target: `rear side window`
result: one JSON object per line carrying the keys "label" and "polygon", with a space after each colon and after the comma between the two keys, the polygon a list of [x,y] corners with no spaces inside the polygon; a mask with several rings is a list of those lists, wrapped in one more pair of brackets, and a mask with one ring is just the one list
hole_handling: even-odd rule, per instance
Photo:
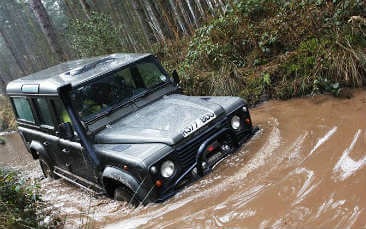
{"label": "rear side window", "polygon": [[35,120],[29,102],[26,98],[12,98],[13,103],[16,111],[17,119],[24,120],[30,122],[35,123]]}
{"label": "rear side window", "polygon": [[40,123],[43,125],[53,126],[53,122],[52,119],[48,105],[46,98],[38,98],[34,100],[37,108],[38,114],[39,112]]}

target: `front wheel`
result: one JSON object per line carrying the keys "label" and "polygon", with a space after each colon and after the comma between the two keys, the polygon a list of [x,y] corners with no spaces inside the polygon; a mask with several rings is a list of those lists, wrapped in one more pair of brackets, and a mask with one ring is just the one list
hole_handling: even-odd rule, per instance
{"label": "front wheel", "polygon": [[139,204],[138,200],[135,199],[137,198],[134,198],[132,190],[124,186],[120,186],[116,188],[114,192],[114,199],[118,201],[126,202],[130,205],[134,207],[137,207]]}

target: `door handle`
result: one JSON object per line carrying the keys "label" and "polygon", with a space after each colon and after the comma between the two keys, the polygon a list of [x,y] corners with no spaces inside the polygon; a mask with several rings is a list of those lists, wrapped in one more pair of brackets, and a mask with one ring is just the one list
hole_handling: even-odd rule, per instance
{"label": "door handle", "polygon": [[62,152],[67,154],[70,153],[70,150],[65,148],[62,150]]}
{"label": "door handle", "polygon": [[48,146],[50,144],[46,141],[44,142],[43,143],[44,146]]}

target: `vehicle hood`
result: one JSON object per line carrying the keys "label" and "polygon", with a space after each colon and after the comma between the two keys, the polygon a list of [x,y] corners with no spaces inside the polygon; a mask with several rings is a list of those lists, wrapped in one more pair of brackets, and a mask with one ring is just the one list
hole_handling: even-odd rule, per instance
{"label": "vehicle hood", "polygon": [[213,120],[209,123],[213,123],[225,113],[225,109],[223,107],[207,98],[186,96],[175,94],[174,95],[164,96],[160,99],[148,105],[125,117],[101,131],[95,137],[95,142],[101,144],[134,143],[162,143],[170,145],[173,145],[180,141],[184,138],[182,133],[185,128],[204,115],[210,112],[216,113],[216,120]]}

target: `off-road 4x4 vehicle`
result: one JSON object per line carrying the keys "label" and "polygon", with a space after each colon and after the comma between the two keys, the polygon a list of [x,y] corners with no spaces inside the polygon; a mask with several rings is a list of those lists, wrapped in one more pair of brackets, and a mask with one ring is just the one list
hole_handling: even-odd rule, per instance
{"label": "off-road 4x4 vehicle", "polygon": [[165,200],[186,184],[206,174],[221,160],[236,149],[253,135],[254,131],[246,103],[238,97],[185,96],[179,93],[178,78],[176,72],[170,77],[152,54],[115,54],[106,56],[67,62],[11,82],[7,85],[7,94],[10,98],[16,116],[19,132],[28,150],[35,159],[39,159],[41,167],[45,176],[64,179],[89,190],[107,194],[116,199],[137,203],[157,202]]}

